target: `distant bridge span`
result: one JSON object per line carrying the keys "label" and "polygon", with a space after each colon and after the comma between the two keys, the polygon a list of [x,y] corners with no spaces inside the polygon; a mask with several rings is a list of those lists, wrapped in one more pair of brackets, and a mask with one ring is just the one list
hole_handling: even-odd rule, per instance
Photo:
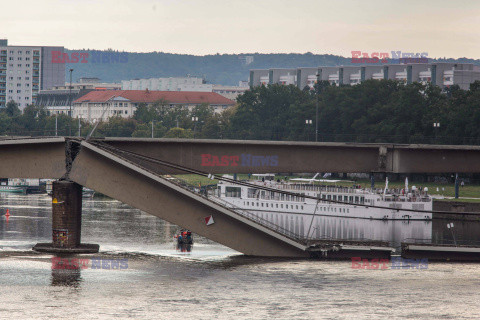
{"label": "distant bridge span", "polygon": [[[480,146],[407,145],[385,144],[329,143],[270,141],[216,140],[121,138],[90,139],[91,144],[100,143],[141,156],[157,159],[197,170],[215,174],[222,173],[314,172],[357,172],[361,173],[376,172],[401,173],[480,173]],[[9,178],[61,178],[69,168],[80,148],[81,138],[51,137],[53,138],[39,138],[6,140],[0,140],[0,177]],[[150,170],[160,173],[185,173],[180,170],[153,164],[148,161],[143,162],[135,157],[135,162]],[[122,156],[128,158],[128,153]]]}

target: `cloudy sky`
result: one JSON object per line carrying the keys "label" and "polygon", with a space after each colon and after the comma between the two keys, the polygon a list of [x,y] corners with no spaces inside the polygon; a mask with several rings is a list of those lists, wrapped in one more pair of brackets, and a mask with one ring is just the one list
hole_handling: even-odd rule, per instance
{"label": "cloudy sky", "polygon": [[219,53],[275,53],[304,52],[338,54],[350,57],[353,50],[368,52],[389,52],[393,50],[407,52],[428,52],[429,57],[459,57],[480,58],[480,1],[468,0],[447,1],[443,0],[384,0],[380,1],[334,0],[245,0],[239,1],[223,0],[2,0],[2,10],[0,22],[0,38],[8,38],[11,45],[62,45],[70,49],[114,49],[141,52],[158,51],[199,55]]}

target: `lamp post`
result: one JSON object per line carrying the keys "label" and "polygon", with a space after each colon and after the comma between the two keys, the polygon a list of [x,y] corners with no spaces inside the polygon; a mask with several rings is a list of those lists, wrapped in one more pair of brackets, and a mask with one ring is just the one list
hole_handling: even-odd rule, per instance
{"label": "lamp post", "polygon": [[154,120],[152,120],[151,127],[151,138],[154,138]]}
{"label": "lamp post", "polygon": [[81,115],[78,115],[78,137],[82,136],[81,135]]}
{"label": "lamp post", "polygon": [[194,138],[195,140],[196,132],[196,125],[198,121],[198,117],[193,116],[192,119],[192,120],[194,123]]}
{"label": "lamp post", "polygon": [[222,121],[218,121],[218,125],[220,129],[220,139],[223,139],[223,130]]}
{"label": "lamp post", "polygon": [[438,134],[438,129],[435,128],[440,128],[440,124],[439,122],[435,122],[434,124],[433,122],[433,126],[435,129],[434,128],[435,134],[435,142],[438,143],[437,132]]}
{"label": "lamp post", "polygon": [[55,112],[55,136],[58,136],[58,112],[59,111]]}
{"label": "lamp post", "polygon": [[309,142],[308,127],[310,125],[312,125],[312,121],[311,119],[307,119],[306,121],[305,119],[306,129],[306,133],[307,139]]}
{"label": "lamp post", "polygon": [[72,84],[72,74],[74,70],[75,69],[69,69],[70,75],[69,95],[69,136],[71,136],[71,129],[72,111],[72,100],[71,96]]}

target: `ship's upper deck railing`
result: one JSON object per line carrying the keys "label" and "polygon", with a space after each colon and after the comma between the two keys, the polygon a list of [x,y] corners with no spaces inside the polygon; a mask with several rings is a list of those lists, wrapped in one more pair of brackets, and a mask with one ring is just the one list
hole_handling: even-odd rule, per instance
{"label": "ship's upper deck railing", "polygon": [[[424,189],[410,189],[406,195],[404,189],[397,188],[387,189],[386,191],[382,188],[376,188],[372,189],[368,188],[360,188],[360,186],[353,187],[318,185],[299,183],[278,182],[272,181],[249,181],[250,184],[277,189],[285,191],[304,192],[311,191],[319,193],[327,193],[355,195],[376,195],[380,197],[381,201],[394,202],[431,202],[432,199]],[[278,194],[271,194],[273,195],[267,194],[261,196],[262,199],[273,200],[288,200]],[[289,201],[304,201],[303,197],[293,197],[293,195]]]}

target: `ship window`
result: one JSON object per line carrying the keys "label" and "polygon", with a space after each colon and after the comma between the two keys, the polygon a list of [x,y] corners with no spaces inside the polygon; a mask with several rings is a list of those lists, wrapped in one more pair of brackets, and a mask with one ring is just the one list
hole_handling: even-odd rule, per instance
{"label": "ship window", "polygon": [[257,201],[257,206],[258,208],[259,204]]}
{"label": "ship window", "polygon": [[296,205],[296,209],[298,209],[298,205]]}
{"label": "ship window", "polygon": [[350,196],[349,198],[349,202],[352,203],[353,201],[353,196]]}
{"label": "ship window", "polygon": [[283,204],[281,204],[281,208],[283,208]]}
{"label": "ship window", "polygon": [[301,207],[302,211],[303,209],[303,204]]}
{"label": "ship window", "polygon": [[276,208],[278,208],[278,204],[276,204]]}
{"label": "ship window", "polygon": [[355,203],[359,203],[359,198],[357,195],[355,198]]}
{"label": "ship window", "polygon": [[241,188],[239,187],[226,187],[226,197],[233,197],[240,198],[241,196]]}
{"label": "ship window", "polygon": [[349,209],[347,209],[347,213],[349,213]]}
{"label": "ship window", "polygon": [[262,208],[264,205],[264,203],[261,203]]}
{"label": "ship window", "polygon": [[333,200],[336,201],[337,200],[337,196],[335,195],[333,195]]}

